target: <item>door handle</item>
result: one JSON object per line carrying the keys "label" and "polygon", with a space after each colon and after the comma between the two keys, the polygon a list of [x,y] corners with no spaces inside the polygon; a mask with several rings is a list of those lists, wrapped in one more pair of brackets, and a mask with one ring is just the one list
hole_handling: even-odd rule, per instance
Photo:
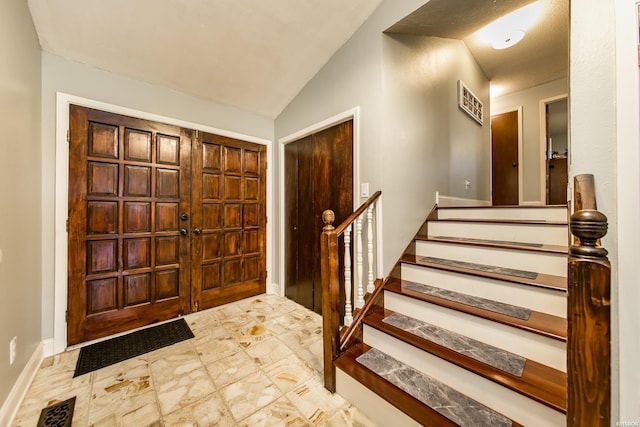
{"label": "door handle", "polygon": [[201,235],[202,232],[201,229],[197,228],[196,227],[193,231],[195,235]]}
{"label": "door handle", "polygon": [[184,236],[186,236],[188,234],[188,230],[184,228],[180,229],[180,234]]}
{"label": "door handle", "polygon": [[180,218],[183,222],[184,221],[188,220],[189,216],[185,213],[184,213],[182,214],[181,214]]}
{"label": "door handle", "polygon": [[517,165],[518,164],[514,162],[513,164],[512,162],[512,167],[516,167]]}

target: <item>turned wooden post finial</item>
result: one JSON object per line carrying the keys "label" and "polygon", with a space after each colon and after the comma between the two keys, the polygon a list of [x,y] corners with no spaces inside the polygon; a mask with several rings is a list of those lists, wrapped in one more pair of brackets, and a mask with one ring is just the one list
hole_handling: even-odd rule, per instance
{"label": "turned wooden post finial", "polygon": [[570,247],[570,253],[576,256],[594,258],[605,258],[607,254],[607,250],[597,245],[597,241],[606,235],[608,226],[607,217],[599,211],[592,209],[586,209],[575,212],[571,217],[570,226],[571,233],[577,237],[580,241],[580,245]]}
{"label": "turned wooden post finial", "polygon": [[325,210],[322,215],[323,221],[325,225],[323,229],[323,231],[333,231],[334,229],[333,225],[332,225],[335,220],[335,213],[331,210]]}

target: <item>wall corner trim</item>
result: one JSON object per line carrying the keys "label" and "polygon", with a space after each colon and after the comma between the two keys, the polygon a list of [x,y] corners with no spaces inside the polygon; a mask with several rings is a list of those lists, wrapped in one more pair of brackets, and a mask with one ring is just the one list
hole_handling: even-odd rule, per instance
{"label": "wall corner trim", "polygon": [[41,341],[37,346],[15,383],[5,401],[0,409],[0,425],[5,426],[12,425],[13,421],[24,398],[37,372],[43,358],[43,350],[45,346],[45,341]]}

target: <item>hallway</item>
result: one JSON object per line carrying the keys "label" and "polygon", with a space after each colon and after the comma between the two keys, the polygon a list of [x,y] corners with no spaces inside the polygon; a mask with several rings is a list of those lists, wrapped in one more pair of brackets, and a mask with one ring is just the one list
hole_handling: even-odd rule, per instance
{"label": "hallway", "polygon": [[79,349],[44,359],[20,408],[13,426],[35,427],[43,407],[77,396],[72,426],[279,426],[364,426],[373,425],[364,415],[338,395],[332,395],[324,389],[322,381],[322,333],[320,316],[285,298],[272,295],[264,295],[186,316],[186,320],[194,334],[194,338],[72,379]]}

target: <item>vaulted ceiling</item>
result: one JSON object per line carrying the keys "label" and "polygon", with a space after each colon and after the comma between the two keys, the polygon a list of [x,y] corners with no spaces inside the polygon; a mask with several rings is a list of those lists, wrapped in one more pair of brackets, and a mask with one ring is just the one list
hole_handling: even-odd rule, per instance
{"label": "vaulted ceiling", "polygon": [[[272,118],[276,117],[305,85],[373,12],[382,0],[135,0],[28,0],[39,40],[44,51],[134,79],[169,88]],[[393,32],[462,39],[494,86],[503,85],[508,92],[536,85],[568,75],[568,0],[542,0],[544,13],[539,26],[531,30],[520,44],[503,51],[495,51],[477,43],[472,34],[481,26],[532,0],[432,0],[388,30]]]}

